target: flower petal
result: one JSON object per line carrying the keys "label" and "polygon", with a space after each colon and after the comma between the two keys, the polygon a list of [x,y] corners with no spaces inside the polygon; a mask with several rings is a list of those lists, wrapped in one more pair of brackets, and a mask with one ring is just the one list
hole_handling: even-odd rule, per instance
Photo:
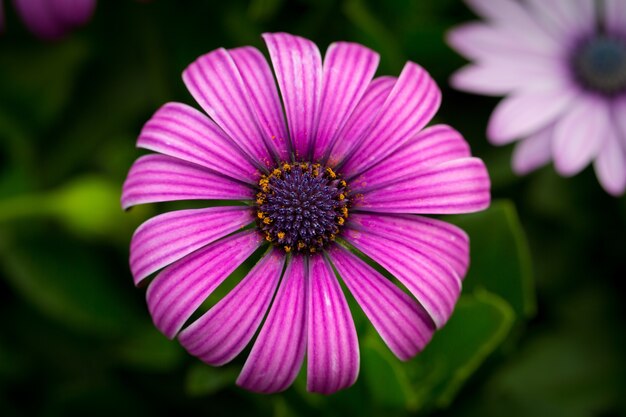
{"label": "flower petal", "polygon": [[626,147],[626,117],[623,116],[626,114],[626,96],[616,99],[613,104],[613,115],[613,121],[617,129],[617,133],[619,138],[621,139],[621,143]]}
{"label": "flower petal", "polygon": [[264,143],[263,136],[257,125],[254,114],[251,108],[244,84],[239,71],[228,52],[221,47],[198,58],[183,71],[183,79],[190,93],[205,111],[232,139],[242,150],[263,166],[268,167],[272,165],[272,159],[267,148]]}
{"label": "flower petal", "polygon": [[96,5],[96,0],[52,0],[53,8],[54,12],[63,23],[69,27],[81,26],[86,23],[92,18]]}
{"label": "flower petal", "polygon": [[384,76],[376,78],[370,83],[361,99],[345,124],[337,135],[332,144],[328,162],[332,167],[336,166],[358,145],[361,138],[365,131],[369,129],[390,94],[397,79],[393,77]]}
{"label": "flower petal", "polygon": [[271,249],[230,293],[200,318],[181,332],[178,339],[184,348],[191,354],[198,357],[206,363],[215,366],[220,366],[230,361],[240,353],[253,337],[263,318],[269,306],[280,279],[285,259],[284,254],[275,249]]}
{"label": "flower petal", "polygon": [[317,161],[326,157],[329,151],[329,147],[363,96],[373,77],[379,62],[379,55],[370,49],[358,44],[345,42],[337,42],[330,45],[326,53],[323,65],[323,85],[319,119],[315,141],[313,159]]}
{"label": "flower petal", "polygon": [[60,37],[64,35],[68,29],[57,16],[54,11],[53,4],[47,0],[14,0],[14,6],[17,13],[28,29],[39,38],[52,40]]}
{"label": "flower petal", "polygon": [[626,146],[620,142],[614,130],[609,128],[604,144],[602,147],[594,164],[595,171],[599,181],[605,190],[612,195],[619,196],[623,194],[626,188]]}
{"label": "flower petal", "polygon": [[616,33],[624,35],[626,34],[626,3],[622,0],[604,0],[604,24],[607,30]]}
{"label": "flower petal", "polygon": [[347,226],[365,234],[381,236],[399,243],[410,242],[424,254],[431,253],[445,261],[456,273],[462,279],[466,276],[469,264],[469,239],[466,233],[454,225],[434,219],[411,215],[397,215],[353,213]]}
{"label": "flower petal", "polygon": [[355,201],[354,209],[362,211],[384,212],[388,213],[441,214],[468,213],[482,210],[489,206],[490,200],[490,179],[484,164],[479,158],[464,158],[458,159],[420,170],[414,175],[408,176],[380,187],[363,191],[363,196]]}
{"label": "flower petal", "polygon": [[130,250],[130,266],[137,286],[144,278],[156,271],[208,244],[242,228],[255,220],[249,207],[212,207],[204,209],[183,210],[166,213],[150,219],[137,228],[132,238]]}
{"label": "flower petal", "polygon": [[214,122],[197,110],[187,105],[180,103],[167,103],[158,110],[154,115],[144,126],[138,138],[137,146],[197,164],[217,172],[239,180],[251,183],[257,183],[259,175],[258,171],[244,154],[240,151]]}
{"label": "flower petal", "polygon": [[355,176],[396,150],[409,139],[417,134],[432,118],[440,105],[441,93],[435,82],[426,71],[415,63],[408,62],[404,68],[371,128],[365,135],[363,139],[354,152],[347,156],[342,171],[348,176]]}
{"label": "flower petal", "polygon": [[344,295],[331,267],[327,260],[324,256],[310,256],[308,288],[308,312],[307,391],[329,394],[350,386],[356,381],[359,370],[359,351],[357,335],[353,320]]}
{"label": "flower petal", "polygon": [[487,136],[492,143],[498,145],[506,144],[534,133],[547,126],[570,107],[580,94],[576,90],[562,86],[555,86],[548,89],[541,89],[530,91],[522,91],[506,98],[499,103],[491,116],[487,130]]}
{"label": "flower petal", "polygon": [[519,175],[524,175],[550,162],[552,155],[552,141],[554,133],[554,125],[550,125],[546,128],[544,128],[525,139],[522,140],[515,146],[512,157],[512,168],[515,173]]}
{"label": "flower petal", "polygon": [[555,80],[561,80],[568,75],[560,60],[529,58],[520,61],[520,57],[508,60],[502,59],[495,62],[490,62],[467,65],[454,73],[450,80],[450,84],[457,89],[478,94],[499,96],[514,93],[518,94],[530,86],[534,89],[548,89],[555,84]]}
{"label": "flower petal", "polygon": [[411,297],[401,290],[389,280],[346,249],[337,245],[329,250],[329,255],[336,269],[366,315],[391,351],[401,360],[409,360],[424,348],[430,342],[435,330],[435,326],[425,310]]}
{"label": "flower petal", "polygon": [[595,30],[597,17],[595,11],[597,3],[593,0],[526,0],[529,8],[537,20],[547,32],[551,33],[558,41],[572,43],[581,37],[591,33]]}
{"label": "flower petal", "polygon": [[209,171],[197,165],[167,156],[153,154],[143,156],[137,159],[130,170],[123,187],[121,203],[124,209],[140,204],[178,200],[209,199],[238,200],[252,200],[253,192],[250,187],[224,176]]}
{"label": "flower petal", "polygon": [[266,142],[277,155],[282,162],[290,159],[290,143],[281,103],[275,80],[268,62],[260,51],[253,47],[241,47],[228,51],[236,65],[246,88],[251,106],[255,114],[259,127],[264,134]]}
{"label": "flower petal", "polygon": [[263,243],[263,238],[255,231],[247,231],[223,239],[206,246],[171,265],[159,274],[150,284],[147,291],[147,303],[155,325],[161,332],[169,338],[173,338],[193,313],[216,288]]}
{"label": "flower petal", "polygon": [[322,84],[322,60],[319,50],[315,44],[307,39],[285,33],[264,33],[263,37],[267,45],[282,96],[290,134],[294,152],[297,159],[307,159],[311,153],[319,110]]}
{"label": "flower petal", "polygon": [[286,270],[272,306],[266,320],[237,380],[237,385],[252,391],[266,393],[278,392],[284,390],[293,383],[301,367],[305,353],[307,334],[306,320],[308,271],[307,273],[304,257],[300,256],[293,256]]}
{"label": "flower petal", "polygon": [[[497,3],[489,0],[466,0],[466,3],[478,14],[485,17],[501,30],[513,34],[525,34],[518,37],[519,42],[523,42],[535,44],[538,49],[551,49],[558,52],[560,45],[558,41],[550,35],[550,31],[539,23],[537,17],[533,14],[531,9],[523,2],[515,0],[499,0]],[[572,3],[580,3],[580,0],[573,0]]]}
{"label": "flower petal", "polygon": [[565,114],[556,124],[552,145],[555,167],[558,173],[564,176],[570,176],[579,172],[591,162],[599,153],[611,125],[607,103],[602,99],[589,96],[582,98],[574,104],[572,109]]}
{"label": "flower petal", "polygon": [[432,166],[455,159],[471,157],[469,146],[459,132],[446,125],[437,125],[425,129],[409,141],[398,150],[351,181],[351,186],[355,191],[368,187],[380,186],[412,174],[427,167]]}
{"label": "flower petal", "polygon": [[348,228],[342,236],[352,245],[379,264],[398,279],[413,295],[429,314],[437,328],[441,328],[447,321],[451,315],[461,290],[461,280],[451,267],[434,254],[425,254],[420,251],[418,245],[411,241],[399,242],[383,236],[374,236]]}

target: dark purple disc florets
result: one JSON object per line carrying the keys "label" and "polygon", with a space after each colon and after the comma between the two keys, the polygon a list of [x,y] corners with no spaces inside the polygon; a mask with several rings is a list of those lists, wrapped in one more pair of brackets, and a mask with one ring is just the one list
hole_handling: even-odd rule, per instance
{"label": "dark purple disc florets", "polygon": [[262,176],[259,182],[259,190],[257,194],[257,225],[267,240],[289,252],[315,252],[325,247],[336,238],[347,218],[350,204],[350,196],[346,182],[329,167],[324,167],[319,164],[299,163],[285,163],[268,174]]}
{"label": "dark purple disc florets", "polygon": [[571,60],[573,71],[579,82],[587,89],[606,95],[612,95],[626,91],[626,39],[605,35],[595,35],[581,42],[573,54]]}

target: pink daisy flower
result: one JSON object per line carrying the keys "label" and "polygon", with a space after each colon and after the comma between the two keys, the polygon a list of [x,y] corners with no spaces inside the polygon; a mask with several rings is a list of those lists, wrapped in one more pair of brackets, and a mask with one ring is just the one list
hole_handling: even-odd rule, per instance
{"label": "pink daisy flower", "polygon": [[[440,91],[424,69],[409,61],[399,77],[373,77],[380,57],[363,45],[341,42],[330,45],[323,60],[316,45],[304,38],[282,33],[264,35],[275,73],[259,50],[252,47],[215,50],[197,59],[183,72],[184,83],[208,116],[182,103],[167,103],[144,125],[137,146],[157,153],[140,157],[132,167],[123,188],[122,204],[125,209],[137,204],[178,200],[230,200],[247,204],[177,211],[156,216],[137,228],[131,243],[130,265],[136,285],[163,268],[147,287],[147,303],[155,325],[169,338],[177,337],[184,348],[208,364],[219,367],[235,358],[262,327],[236,383],[257,393],[286,390],[296,376],[307,354],[307,390],[328,394],[354,384],[359,368],[359,348],[354,323],[336,273],[343,281],[392,352],[404,361],[417,354],[452,314],[468,265],[468,239],[462,229],[420,214],[465,213],[485,209],[490,203],[490,181],[482,160],[471,157],[469,147],[459,133],[444,124],[424,129],[439,107]],[[261,247],[267,248],[257,264],[225,298],[183,329],[202,302],[240,265]],[[413,296],[406,293],[353,252],[354,247],[392,274]]]}
{"label": "pink daisy flower", "polygon": [[599,181],[606,191],[614,195],[621,195],[626,187],[626,0],[498,0],[466,0],[469,6],[488,21],[466,24],[451,31],[447,40],[455,49],[474,62],[453,75],[451,82],[458,89],[487,95],[508,95],[494,111],[488,124],[487,135],[492,144],[502,145],[521,140],[514,149],[512,165],[516,173],[525,174],[553,160],[556,171],[563,176],[575,175],[592,162]]}
{"label": "pink daisy flower", "polygon": [[[96,4],[96,0],[13,0],[14,5],[16,10],[30,31],[37,36],[43,39],[58,39],[77,27],[82,26],[90,20],[94,12]],[[3,13],[3,1],[0,0],[0,32],[3,28],[4,24]]]}

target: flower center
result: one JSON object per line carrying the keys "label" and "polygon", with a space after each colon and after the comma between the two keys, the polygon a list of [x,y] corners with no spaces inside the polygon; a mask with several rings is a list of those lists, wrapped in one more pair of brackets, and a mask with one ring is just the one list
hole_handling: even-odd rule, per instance
{"label": "flower center", "polygon": [[576,75],[586,88],[609,95],[626,90],[626,40],[604,35],[600,35],[583,42],[573,55],[572,62],[573,68]]}
{"label": "flower center", "polygon": [[319,164],[299,163],[284,163],[269,174],[261,176],[257,198],[257,225],[268,241],[283,248],[286,252],[292,251],[313,253],[320,250],[333,241],[347,219],[351,200],[347,183],[329,167],[324,167]]}

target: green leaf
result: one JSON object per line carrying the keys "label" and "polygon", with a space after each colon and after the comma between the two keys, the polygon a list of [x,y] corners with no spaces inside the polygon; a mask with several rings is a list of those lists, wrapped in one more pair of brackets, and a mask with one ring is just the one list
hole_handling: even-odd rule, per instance
{"label": "green leaf", "polygon": [[492,203],[490,208],[482,212],[464,215],[446,217],[445,220],[455,224],[467,232],[470,238],[471,256],[471,262],[469,271],[464,281],[464,292],[470,293],[477,289],[485,289],[502,297],[513,307],[519,319],[532,316],[536,308],[536,304],[529,248],[526,238],[513,203],[507,200],[497,200]]}
{"label": "green leaf", "polygon": [[74,241],[59,233],[48,233],[44,231],[36,233],[21,232],[14,235],[0,235],[0,258],[4,274],[10,285],[27,300],[48,316],[84,333],[106,337],[114,337],[123,334],[136,325],[135,310],[131,309],[132,302],[123,294],[115,284],[115,280],[127,280],[130,286],[130,277],[122,277],[112,272],[111,268],[104,256],[100,256],[86,245]]}
{"label": "green leaf", "polygon": [[406,365],[398,360],[391,352],[378,336],[371,330],[368,335],[361,341],[361,364],[362,374],[361,378],[364,378],[372,397],[371,401],[378,406],[385,408],[416,408],[411,394],[412,388],[406,372]]}
{"label": "green leaf", "polygon": [[185,385],[187,394],[191,396],[203,396],[213,394],[226,387],[233,386],[240,371],[233,367],[226,367],[216,368],[201,364],[194,364],[188,371],[186,378]]}
{"label": "green leaf", "polygon": [[477,291],[472,295],[465,295],[460,298],[454,313],[445,327],[436,333],[432,341],[426,348],[409,366],[410,378],[414,387],[415,408],[428,407],[445,407],[450,403],[463,384],[478,368],[483,362],[502,342],[508,334],[514,321],[515,315],[510,305],[496,295],[483,291]]}

